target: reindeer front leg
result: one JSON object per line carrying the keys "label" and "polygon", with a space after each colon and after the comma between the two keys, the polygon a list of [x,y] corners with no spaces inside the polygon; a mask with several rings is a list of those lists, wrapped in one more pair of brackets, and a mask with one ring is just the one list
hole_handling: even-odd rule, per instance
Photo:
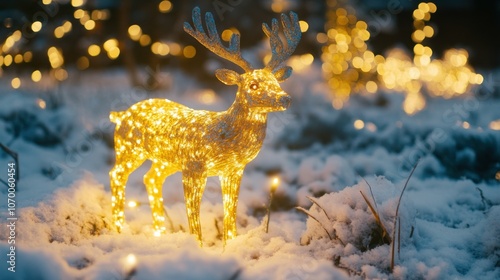
{"label": "reindeer front leg", "polygon": [[184,190],[185,201],[190,233],[196,235],[201,247],[202,245],[202,237],[200,221],[200,208],[201,200],[204,190],[206,183],[207,178],[203,164],[199,162],[194,162],[187,165],[186,170],[183,170],[183,178],[182,178]]}
{"label": "reindeer front leg", "polygon": [[223,225],[224,223],[223,243],[224,241],[224,245],[228,239],[233,239],[236,235],[236,219],[237,209],[239,190],[241,180],[243,173],[243,169],[234,171],[228,172],[220,176],[220,178],[222,189],[222,193],[224,212]]}

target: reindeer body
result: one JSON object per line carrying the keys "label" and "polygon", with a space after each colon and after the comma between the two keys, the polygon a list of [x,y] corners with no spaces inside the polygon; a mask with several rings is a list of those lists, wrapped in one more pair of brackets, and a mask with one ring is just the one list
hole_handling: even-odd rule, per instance
{"label": "reindeer body", "polygon": [[[255,158],[259,152],[264,140],[268,113],[287,109],[290,103],[290,96],[283,91],[278,84],[291,74],[291,68],[278,66],[285,56],[276,57],[278,49],[288,55],[292,53],[298,40],[291,42],[290,37],[300,32],[296,15],[291,13],[292,23],[286,16],[282,16],[283,26],[289,28],[287,36],[289,47],[285,51],[279,38],[277,22],[273,21],[273,29],[264,24],[264,31],[271,39],[274,59],[271,60],[271,67],[253,70],[245,60],[241,58],[239,51],[239,37],[233,36],[229,49],[216,48],[212,50],[219,55],[227,58],[241,66],[246,72],[241,75],[231,70],[223,69],[216,70],[216,76],[225,84],[238,86],[235,101],[227,111],[219,112],[192,109],[180,104],[164,99],[151,99],[139,102],[122,112],[112,112],[109,119],[116,124],[115,135],[116,164],[110,172],[111,182],[113,217],[119,231],[123,227],[124,219],[125,188],[128,176],[146,160],[152,160],[151,169],[145,174],[144,179],[153,215],[153,227],[157,234],[165,231],[165,219],[162,194],[162,186],[165,179],[173,173],[181,171],[190,232],[196,235],[201,245],[201,230],[199,216],[201,199],[208,176],[218,176],[221,183],[224,212],[224,227],[223,236],[224,242],[236,235],[236,210],[241,179],[246,164]],[[196,30],[186,23],[185,30],[207,47],[219,46],[220,42],[211,13],[206,14],[209,36],[205,35],[201,22],[199,9],[195,8],[192,15]]]}
{"label": "reindeer body", "polygon": [[[129,110],[113,115],[112,121],[118,123],[116,130],[120,135],[126,135],[125,139],[117,136],[115,146],[125,146],[141,158],[160,162],[177,171],[182,171],[195,162],[200,162],[208,176],[221,176],[226,165],[245,165],[257,155],[262,145],[265,134],[267,115],[263,113],[243,112],[244,108],[236,102],[227,111],[219,112],[192,109],[177,103],[164,99],[150,99],[133,105]],[[235,154],[235,149],[241,152]],[[138,127],[145,127],[140,131]],[[186,145],[193,146],[187,149]]]}

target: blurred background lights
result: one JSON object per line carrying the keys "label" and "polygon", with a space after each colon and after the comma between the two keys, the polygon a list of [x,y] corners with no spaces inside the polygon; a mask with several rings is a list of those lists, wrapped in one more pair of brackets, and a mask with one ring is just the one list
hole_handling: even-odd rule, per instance
{"label": "blurred background lights", "polygon": [[425,45],[425,39],[433,37],[435,33],[434,28],[426,23],[431,19],[431,14],[437,12],[437,6],[433,3],[420,3],[413,13],[413,25],[415,29],[411,36],[414,43],[413,52],[413,57],[403,49],[393,49],[388,51],[386,56],[376,55],[367,47],[367,40],[371,37],[366,22],[356,19],[355,10],[350,6],[348,1],[327,1],[328,5],[325,28],[325,33],[317,33],[316,40],[324,45],[321,58],[323,62],[322,68],[324,75],[333,95],[332,105],[337,109],[342,108],[352,93],[362,93],[373,94],[381,89],[392,90],[405,93],[406,97],[403,103],[403,109],[408,114],[413,114],[423,109],[426,103],[422,90],[428,92],[430,96],[437,96],[449,98],[463,94],[473,86],[483,83],[483,78],[480,74],[476,74],[468,64],[468,52],[463,49],[450,49],[445,51],[443,59],[432,59],[433,53],[431,47]]}
{"label": "blurred background lights", "polygon": [[32,81],[37,82],[39,82],[41,80],[42,76],[41,72],[38,70],[36,70],[32,72],[31,77]]}
{"label": "blurred background lights", "polygon": [[33,32],[38,32],[40,31],[42,27],[42,23],[40,21],[36,21],[31,24],[31,28]]}
{"label": "blurred background lights", "polygon": [[139,40],[142,34],[142,30],[140,26],[135,24],[133,25],[132,25],[128,28],[128,32],[129,36],[132,40],[137,41]]}
{"label": "blurred background lights", "polygon": [[172,3],[170,1],[166,0],[162,0],[158,5],[158,10],[162,13],[167,13],[171,11],[172,7]]}
{"label": "blurred background lights", "polygon": [[16,77],[11,80],[11,84],[12,88],[17,89],[21,86],[21,82],[20,78]]}
{"label": "blurred background lights", "polygon": [[100,54],[101,50],[101,48],[97,45],[93,44],[88,47],[88,54],[91,56],[98,56]]}
{"label": "blurred background lights", "polygon": [[86,1],[84,0],[71,0],[71,5],[74,7],[79,7],[84,5]]}

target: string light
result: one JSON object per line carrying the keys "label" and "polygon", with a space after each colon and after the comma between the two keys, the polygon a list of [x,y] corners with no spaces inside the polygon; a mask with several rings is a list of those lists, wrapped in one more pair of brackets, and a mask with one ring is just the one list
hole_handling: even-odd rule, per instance
{"label": "string light", "polygon": [[266,220],[265,232],[268,233],[269,226],[271,215],[271,211],[272,203],[274,196],[274,194],[278,187],[280,183],[279,177],[277,176],[276,176],[272,178],[271,182],[269,198],[269,202],[267,207]]}
{"label": "string light", "polygon": [[35,82],[39,82],[41,80],[42,76],[41,72],[38,70],[34,70],[36,71],[33,71],[31,75],[31,79]]}
{"label": "string light", "polygon": [[135,24],[133,25],[131,25],[128,29],[128,33],[130,38],[135,41],[139,40],[142,34],[142,30],[140,26]]}
{"label": "string light", "polygon": [[20,78],[16,77],[11,80],[11,84],[12,88],[17,89],[21,86],[21,82]]}
{"label": "string light", "polygon": [[32,23],[31,28],[34,33],[35,31],[35,33],[40,31],[42,27],[42,23],[40,21],[36,21]]}
{"label": "string light", "polygon": [[425,40],[435,35],[434,28],[426,23],[431,19],[431,14],[437,12],[437,6],[433,3],[420,3],[413,13],[415,31],[410,35],[415,44],[413,48],[413,59],[402,49],[391,49],[386,56],[376,55],[368,49],[366,42],[370,36],[366,23],[357,19],[354,13],[354,9],[343,0],[329,0],[328,4],[326,32],[317,34],[316,38],[318,42],[327,44],[323,47],[322,58],[323,62],[322,69],[328,84],[334,94],[332,105],[337,109],[342,108],[349,98],[350,94],[355,92],[373,94],[381,87],[387,89],[406,93],[406,97],[403,103],[403,109],[408,114],[413,114],[423,109],[426,101],[421,91],[424,87],[431,96],[440,96],[448,98],[463,94],[472,86],[483,83],[483,77],[479,74],[474,73],[471,67],[467,64],[468,56],[467,50],[451,49],[446,51],[442,60],[432,58],[433,52],[431,48],[425,45]]}
{"label": "string light", "polygon": [[[202,245],[200,219],[200,203],[208,176],[219,176],[222,187],[224,214],[223,242],[236,236],[236,212],[240,183],[245,165],[256,157],[263,143],[267,122],[267,113],[284,110],[289,106],[290,98],[281,88],[279,84],[290,76],[292,69],[288,66],[281,65],[293,52],[301,37],[301,33],[296,14],[282,15],[282,23],[287,43],[286,48],[280,38],[278,22],[274,19],[271,29],[267,24],[263,25],[264,32],[270,37],[273,56],[264,69],[253,69],[248,62],[242,58],[239,46],[239,36],[234,35],[228,48],[223,45],[217,32],[212,14],[207,12],[205,16],[207,28],[212,31],[208,36],[201,27],[201,10],[197,7],[192,10],[195,29],[187,22],[184,26],[185,31],[214,53],[240,66],[246,72],[241,75],[232,70],[224,69],[217,70],[216,75],[226,85],[238,85],[235,103],[225,112],[215,112],[192,109],[165,99],[151,99],[140,102],[121,112],[111,112],[110,117],[111,121],[116,124],[115,140],[116,163],[110,173],[112,196],[112,211],[114,223],[118,230],[122,229],[124,221],[125,187],[129,175],[146,160],[152,160],[151,169],[143,176],[152,213],[154,234],[158,235],[166,231],[162,192],[162,185],[167,176],[182,170],[186,209],[190,231]],[[174,46],[180,49],[178,44],[172,42],[169,46],[172,53]],[[152,44],[152,51],[161,46],[159,42]],[[129,35],[137,34],[136,30],[129,30]]]}
{"label": "string light", "polygon": [[166,0],[163,0],[159,3],[158,8],[161,13],[167,13],[171,11],[172,7],[172,3],[170,1]]}

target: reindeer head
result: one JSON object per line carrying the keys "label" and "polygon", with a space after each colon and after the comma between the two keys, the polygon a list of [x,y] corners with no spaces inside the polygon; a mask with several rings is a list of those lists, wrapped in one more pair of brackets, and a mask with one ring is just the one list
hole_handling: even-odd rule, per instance
{"label": "reindeer head", "polygon": [[272,54],[271,59],[267,65],[262,69],[253,69],[248,61],[242,58],[240,48],[240,39],[239,34],[233,34],[228,48],[223,45],[218,34],[212,14],[208,11],[205,15],[205,19],[208,31],[208,36],[204,31],[201,19],[201,15],[199,7],[194,7],[192,16],[195,30],[189,23],[185,22],[184,27],[185,31],[214,53],[227,60],[241,67],[246,73],[240,74],[232,70],[226,69],[218,69],[215,76],[222,82],[227,85],[238,85],[239,89],[237,98],[241,102],[245,102],[251,110],[263,113],[286,110],[289,106],[291,98],[288,94],[283,91],[279,84],[284,81],[292,74],[292,67],[282,65],[292,54],[301,38],[301,33],[297,15],[291,11],[289,17],[283,13],[281,17],[284,35],[287,42],[285,47],[279,35],[279,27],[277,19],[273,19],[271,28],[265,23],[263,23],[263,31],[270,39]]}

